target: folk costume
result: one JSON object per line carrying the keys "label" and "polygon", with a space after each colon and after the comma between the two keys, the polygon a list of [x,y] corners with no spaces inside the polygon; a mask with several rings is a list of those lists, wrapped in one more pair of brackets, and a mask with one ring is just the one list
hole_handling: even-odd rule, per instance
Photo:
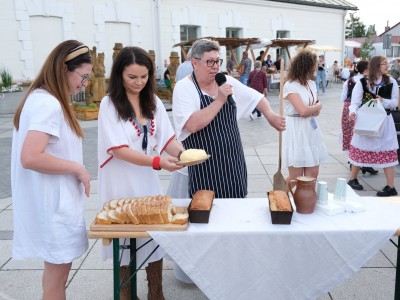
{"label": "folk costume", "polygon": [[341,97],[341,99],[344,103],[342,114],[341,122],[342,134],[342,151],[348,151],[350,147],[350,144],[354,130],[355,121],[349,121],[349,107],[351,103],[351,96],[355,85],[360,79],[364,77],[362,74],[357,74],[344,82]]}
{"label": "folk costume", "polygon": [[[387,114],[382,135],[378,137],[354,134],[351,143],[349,154],[349,159],[350,163],[356,166],[363,166],[384,168],[398,165],[397,149],[399,148],[396,131],[393,118],[389,111],[396,108],[398,104],[399,89],[396,80],[390,77],[388,77],[390,81],[393,85],[390,97],[383,99],[382,103],[383,107],[387,110]],[[351,100],[351,104],[349,108],[350,114],[353,112],[357,113],[357,111],[361,105],[364,95],[364,91],[360,80],[354,87]],[[368,86],[369,91],[375,94],[378,94],[380,88],[385,85],[380,79],[374,82],[373,86]]]}
{"label": "folk costume", "polygon": [[[153,120],[148,120],[146,127],[140,125],[133,116],[124,122],[118,115],[114,105],[109,97],[105,96],[101,102],[99,115],[98,128],[99,186],[99,208],[102,208],[104,203],[113,199],[158,195],[163,193],[158,173],[159,172],[148,166],[140,166],[113,157],[111,153],[113,149],[124,147],[129,147],[137,151],[143,152],[152,155],[160,155],[164,150],[170,141],[174,139],[175,135],[164,106],[160,99],[156,96],[156,109]],[[157,245],[153,240],[137,252],[137,265],[138,267]],[[166,253],[159,247],[143,267],[147,266],[147,263],[160,260]],[[102,247],[102,259],[112,258],[112,245]],[[128,265],[129,261],[129,251],[125,251],[122,260],[121,265]],[[136,239],[136,245],[138,248],[150,239]],[[129,239],[121,239],[120,244],[129,244]]]}

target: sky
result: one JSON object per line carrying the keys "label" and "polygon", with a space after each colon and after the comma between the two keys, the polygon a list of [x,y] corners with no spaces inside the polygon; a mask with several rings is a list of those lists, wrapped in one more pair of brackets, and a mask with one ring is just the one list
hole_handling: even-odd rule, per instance
{"label": "sky", "polygon": [[[378,0],[380,1],[372,0],[346,0],[359,8],[356,12],[355,16],[360,17],[360,21],[365,25],[367,30],[370,24],[371,25],[375,24],[375,29],[378,36],[383,32],[388,20],[390,28],[391,27],[400,22],[400,15],[399,11],[400,7],[400,0]],[[352,13],[355,11],[350,11],[348,12]]]}

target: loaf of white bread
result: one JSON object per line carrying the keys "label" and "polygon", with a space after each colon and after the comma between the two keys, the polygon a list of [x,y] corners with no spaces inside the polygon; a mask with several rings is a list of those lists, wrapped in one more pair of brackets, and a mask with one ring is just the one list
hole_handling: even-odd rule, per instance
{"label": "loaf of white bread", "polygon": [[115,199],[105,203],[102,210],[96,215],[96,224],[112,224],[114,223],[119,224],[155,224],[186,224],[189,216],[187,210],[180,213],[177,212],[177,210],[170,197],[166,195],[158,195],[155,196]]}
{"label": "loaf of white bread", "polygon": [[270,210],[273,211],[292,211],[290,201],[286,192],[285,191],[275,190],[276,191],[269,192],[269,196]]}
{"label": "loaf of white bread", "polygon": [[210,190],[199,190],[197,191],[196,191],[192,198],[191,204],[190,207],[191,210],[211,210],[211,206],[214,198],[214,192]]}

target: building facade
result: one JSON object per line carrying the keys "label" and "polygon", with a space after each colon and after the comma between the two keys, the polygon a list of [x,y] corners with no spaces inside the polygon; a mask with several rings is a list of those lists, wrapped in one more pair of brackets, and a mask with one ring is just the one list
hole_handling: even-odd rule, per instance
{"label": "building facade", "polygon": [[[0,15],[0,27],[2,39],[0,50],[0,66],[4,66],[12,72],[14,78],[20,80],[30,80],[35,77],[48,53],[59,43],[67,39],[78,39],[91,48],[95,45],[98,53],[105,52],[106,77],[111,69],[113,48],[115,43],[138,46],[148,50],[154,50],[156,54],[157,75],[160,77],[169,61],[170,51],[180,52],[180,48],[173,48],[174,44],[187,40],[206,36],[225,37],[255,37],[263,39],[273,39],[281,37],[296,39],[313,39],[318,44],[327,44],[344,49],[344,40],[345,18],[348,10],[357,10],[355,6],[346,1],[331,1],[327,0],[311,1],[290,0],[284,1],[247,0],[84,0],[3,0]],[[342,53],[333,52],[326,54],[328,63],[342,59]],[[271,48],[270,53],[274,59],[280,50]],[[221,49],[221,57],[225,59],[225,49]]]}

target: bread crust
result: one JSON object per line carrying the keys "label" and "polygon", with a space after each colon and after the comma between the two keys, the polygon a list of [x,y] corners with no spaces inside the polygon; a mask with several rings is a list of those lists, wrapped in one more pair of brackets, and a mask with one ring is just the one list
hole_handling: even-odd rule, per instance
{"label": "bread crust", "polygon": [[270,207],[271,211],[292,211],[292,208],[287,193],[284,191],[276,190],[269,193]]}
{"label": "bread crust", "polygon": [[195,210],[211,210],[211,206],[214,198],[214,192],[210,190],[200,190],[196,191],[192,198],[192,203],[191,201],[190,209]]}
{"label": "bread crust", "polygon": [[159,195],[155,196],[150,196],[130,198],[125,198],[115,199],[105,203],[102,210],[96,215],[96,224],[110,224],[114,223],[121,224],[125,223],[138,225],[139,224],[171,224],[169,223],[178,224],[185,224],[188,220],[188,214],[186,219],[185,213],[178,214],[175,206],[172,202],[171,197],[166,195]]}

